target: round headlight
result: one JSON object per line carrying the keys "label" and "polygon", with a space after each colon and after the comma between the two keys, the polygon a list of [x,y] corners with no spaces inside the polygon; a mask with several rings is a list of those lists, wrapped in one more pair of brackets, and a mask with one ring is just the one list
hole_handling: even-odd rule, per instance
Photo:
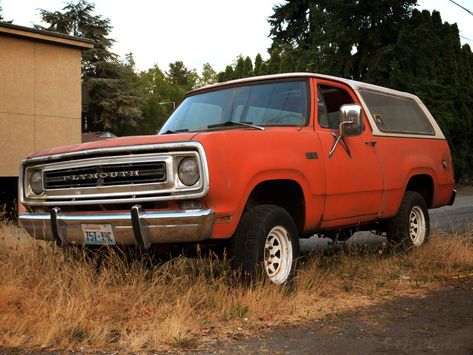
{"label": "round headlight", "polygon": [[39,195],[43,193],[43,175],[42,170],[35,170],[30,176],[30,185],[31,189],[35,194]]}
{"label": "round headlight", "polygon": [[178,170],[178,175],[180,180],[184,185],[188,186],[192,186],[198,181],[200,176],[199,171],[199,167],[198,163],[195,158],[188,157],[182,160],[179,165]]}

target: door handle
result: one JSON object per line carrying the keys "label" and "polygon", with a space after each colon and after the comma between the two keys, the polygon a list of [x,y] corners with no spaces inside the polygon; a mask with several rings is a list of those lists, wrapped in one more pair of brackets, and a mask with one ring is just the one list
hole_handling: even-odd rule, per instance
{"label": "door handle", "polygon": [[366,141],[365,144],[371,147],[375,147],[375,146],[377,142],[375,141]]}

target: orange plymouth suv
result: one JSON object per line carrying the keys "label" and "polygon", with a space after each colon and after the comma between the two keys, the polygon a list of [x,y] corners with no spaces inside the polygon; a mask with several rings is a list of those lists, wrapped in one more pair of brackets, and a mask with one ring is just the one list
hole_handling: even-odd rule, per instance
{"label": "orange plymouth suv", "polygon": [[156,136],[126,137],[51,149],[33,154],[22,162],[20,184],[21,202],[27,210],[19,218],[31,237],[54,241],[61,246],[134,245],[144,250],[195,246],[228,246],[235,267],[254,277],[260,271],[274,284],[284,284],[294,278],[296,260],[299,254],[299,239],[316,234],[326,236],[350,236],[354,231],[367,230],[385,233],[390,243],[405,249],[422,246],[429,236],[429,209],[452,204],[455,197],[452,161],[448,145],[438,125],[419,98],[411,94],[340,78],[308,73],[294,73],[243,79],[190,91]]}

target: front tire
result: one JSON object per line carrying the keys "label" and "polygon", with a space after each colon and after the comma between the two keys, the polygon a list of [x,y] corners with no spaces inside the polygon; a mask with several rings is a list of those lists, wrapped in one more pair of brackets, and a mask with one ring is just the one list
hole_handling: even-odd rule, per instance
{"label": "front tire", "polygon": [[298,234],[293,220],[287,211],[276,205],[259,205],[245,212],[242,217],[233,238],[232,256],[232,266],[243,273],[243,277],[255,280],[259,275],[263,275],[268,280],[277,285],[288,284],[293,282],[296,272],[296,263],[300,250]]}
{"label": "front tire", "polygon": [[397,214],[387,222],[386,232],[388,241],[391,246],[406,250],[420,246],[426,243],[430,234],[430,219],[426,203],[423,197],[419,193],[412,191],[406,191]]}

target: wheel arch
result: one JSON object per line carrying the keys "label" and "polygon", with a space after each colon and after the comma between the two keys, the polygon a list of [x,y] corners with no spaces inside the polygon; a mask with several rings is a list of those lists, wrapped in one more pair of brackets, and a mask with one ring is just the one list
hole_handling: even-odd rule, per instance
{"label": "wheel arch", "polygon": [[410,176],[405,185],[404,191],[411,191],[418,192],[424,199],[426,203],[428,208],[432,207],[434,201],[435,191],[435,184],[436,180],[433,173],[428,170],[413,172]]}
{"label": "wheel arch", "polygon": [[256,185],[249,196],[245,205],[245,210],[257,205],[268,204],[277,205],[285,209],[290,214],[294,221],[299,232],[303,231],[305,220],[305,204],[303,191],[300,185],[295,180],[266,180]]}
{"label": "wheel arch", "polygon": [[253,180],[245,194],[240,205],[242,208],[239,215],[239,219],[246,209],[247,210],[254,206],[262,204],[272,204],[277,205],[287,210],[295,222],[298,232],[302,233],[305,227],[307,203],[306,191],[308,190],[308,185],[304,179],[290,174],[286,174],[278,176],[261,176]]}

